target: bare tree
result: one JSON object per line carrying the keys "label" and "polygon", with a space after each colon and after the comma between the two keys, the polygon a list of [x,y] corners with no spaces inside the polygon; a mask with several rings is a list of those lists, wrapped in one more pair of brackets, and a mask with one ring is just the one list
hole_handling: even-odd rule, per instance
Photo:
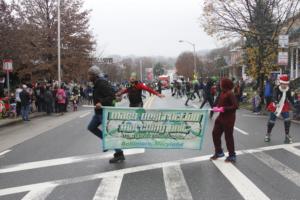
{"label": "bare tree", "polygon": [[[194,54],[191,52],[182,52],[177,59],[176,63],[175,64],[178,76],[179,75],[181,75],[187,77],[191,79],[193,79],[194,67]],[[196,70],[198,71],[203,68],[202,63],[199,59],[200,58],[196,57],[196,64],[197,68]]]}
{"label": "bare tree", "polygon": [[294,21],[296,15],[299,10],[299,0],[213,0],[215,1],[205,0],[204,12],[202,19],[202,24],[206,32],[220,39],[231,39],[235,37],[241,37],[246,40],[245,48],[249,48],[245,52],[253,55],[248,55],[254,63],[251,64],[255,69],[253,76],[257,78],[262,88],[265,75],[268,73],[268,69],[273,62],[274,66],[274,55],[277,51],[277,39],[280,32],[287,26],[285,30],[287,34]]}
{"label": "bare tree", "polygon": [[[19,0],[15,7],[19,18],[21,21],[21,29],[23,33],[22,42],[20,47],[24,51],[20,54],[19,73],[22,74],[29,73],[35,79],[39,78],[52,79],[56,78],[57,70],[57,0]],[[92,55],[95,43],[92,36],[89,31],[89,10],[82,10],[83,0],[61,0],[61,39],[62,44],[61,49],[62,55],[62,69],[63,79],[66,80],[81,79],[86,72],[86,70],[91,64],[93,60]]]}

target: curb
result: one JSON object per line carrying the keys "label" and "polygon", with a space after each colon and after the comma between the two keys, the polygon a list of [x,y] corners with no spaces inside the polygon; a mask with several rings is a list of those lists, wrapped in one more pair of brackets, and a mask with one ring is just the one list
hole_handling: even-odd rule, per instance
{"label": "curb", "polygon": [[[1,119],[0,122],[0,128],[15,124],[19,123],[23,121],[21,117],[19,117],[15,119],[4,119],[2,120],[6,120],[8,121],[1,122]],[[46,116],[46,113],[37,113],[35,114],[33,116],[33,113],[30,117],[30,119],[36,118],[39,117]]]}

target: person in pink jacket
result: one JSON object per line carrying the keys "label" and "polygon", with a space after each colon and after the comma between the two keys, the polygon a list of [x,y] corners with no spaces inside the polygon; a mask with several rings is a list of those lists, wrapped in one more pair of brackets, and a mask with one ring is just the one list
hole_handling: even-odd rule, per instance
{"label": "person in pink jacket", "polygon": [[59,112],[62,116],[64,113],[64,109],[66,102],[66,94],[64,89],[62,88],[60,88],[57,90],[56,97],[58,105]]}

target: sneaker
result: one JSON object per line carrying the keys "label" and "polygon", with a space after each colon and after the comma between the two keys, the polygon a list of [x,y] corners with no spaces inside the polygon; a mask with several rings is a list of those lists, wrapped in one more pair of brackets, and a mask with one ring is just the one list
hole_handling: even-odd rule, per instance
{"label": "sneaker", "polygon": [[291,144],[292,142],[292,137],[290,135],[286,135],[285,138],[284,143],[287,144]]}
{"label": "sneaker", "polygon": [[116,152],[118,153],[114,153],[114,157],[108,161],[110,162],[108,163],[116,163],[124,161],[125,159],[123,152]]}
{"label": "sneaker", "polygon": [[270,134],[266,134],[264,141],[266,142],[270,142],[271,138],[270,139]]}
{"label": "sneaker", "polygon": [[226,155],[222,152],[220,153],[216,153],[211,157],[209,158],[212,160],[217,160],[217,159],[225,156]]}
{"label": "sneaker", "polygon": [[225,162],[229,162],[234,163],[236,162],[236,156],[234,155],[230,156],[228,156],[225,160]]}

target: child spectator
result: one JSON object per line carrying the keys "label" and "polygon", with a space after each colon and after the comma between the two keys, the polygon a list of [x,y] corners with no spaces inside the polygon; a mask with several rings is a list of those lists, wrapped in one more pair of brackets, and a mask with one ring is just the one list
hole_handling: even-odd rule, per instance
{"label": "child spectator", "polygon": [[261,110],[261,98],[258,93],[258,92],[255,91],[252,101],[253,107],[253,111],[255,114],[259,114]]}

